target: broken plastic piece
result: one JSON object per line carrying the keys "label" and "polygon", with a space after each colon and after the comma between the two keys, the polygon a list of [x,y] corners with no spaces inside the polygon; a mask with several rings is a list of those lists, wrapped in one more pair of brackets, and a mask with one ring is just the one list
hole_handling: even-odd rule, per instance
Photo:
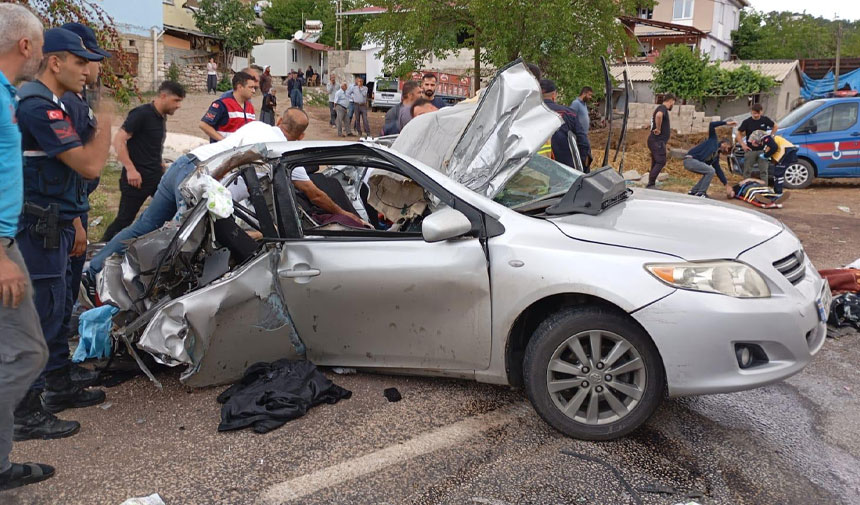
{"label": "broken plastic piece", "polygon": [[388,388],[384,390],[384,395],[386,399],[390,402],[397,402],[401,400],[402,396],[396,388]]}
{"label": "broken plastic piece", "polygon": [[145,497],[130,498],[125,501],[120,505],[166,505],[162,499],[157,492],[153,494]]}

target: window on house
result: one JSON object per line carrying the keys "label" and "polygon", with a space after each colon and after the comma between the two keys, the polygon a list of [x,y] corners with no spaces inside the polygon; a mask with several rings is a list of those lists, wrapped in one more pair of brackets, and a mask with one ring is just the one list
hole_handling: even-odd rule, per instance
{"label": "window on house", "polygon": [[653,17],[653,9],[651,8],[639,8],[638,11],[637,16],[642,19],[652,19]]}
{"label": "window on house", "polygon": [[291,50],[292,54],[292,62],[297,62],[298,60],[298,53],[297,49],[294,48]]}
{"label": "window on house", "polygon": [[694,0],[674,0],[673,19],[692,19],[693,15]]}

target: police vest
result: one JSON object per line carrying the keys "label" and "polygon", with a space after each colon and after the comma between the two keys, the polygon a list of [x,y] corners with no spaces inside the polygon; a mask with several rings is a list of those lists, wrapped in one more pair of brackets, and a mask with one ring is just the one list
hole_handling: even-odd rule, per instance
{"label": "police vest", "polygon": [[223,135],[233,133],[249,122],[256,120],[253,106],[250,100],[245,102],[245,110],[232,96],[220,99],[220,101],[225,108],[228,115],[228,121],[223,125],[215,130]]}
{"label": "police vest", "polygon": [[[55,157],[48,157],[45,152],[36,150],[25,150],[23,154],[24,201],[44,207],[54,203],[59,207],[60,220],[71,220],[88,212],[89,208],[87,181],[76,172]],[[49,89],[39,82],[33,81],[23,85],[18,92],[19,104],[29,100],[44,100],[61,109],[64,118],[70,125],[74,124],[64,105]]]}

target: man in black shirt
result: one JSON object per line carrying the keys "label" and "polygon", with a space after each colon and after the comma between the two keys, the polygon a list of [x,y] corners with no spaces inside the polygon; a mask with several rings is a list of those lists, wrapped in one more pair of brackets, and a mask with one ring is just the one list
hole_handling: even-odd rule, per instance
{"label": "man in black shirt", "polygon": [[670,93],[665,95],[662,103],[655,110],[652,116],[650,127],[651,132],[647,140],[647,144],[651,154],[651,166],[649,174],[649,180],[647,188],[654,189],[656,185],[657,178],[666,164],[667,146],[670,135],[670,126],[669,111],[671,111],[676,100],[674,95]]}
{"label": "man in black shirt", "polygon": [[761,146],[756,147],[749,142],[749,138],[752,133],[758,130],[765,131],[771,131],[771,135],[775,134],[778,129],[778,125],[768,117],[762,114],[762,106],[759,104],[754,104],[751,108],[751,116],[743,121],[738,128],[737,135],[737,141],[742,147],[745,153],[743,175],[745,179],[752,177],[752,173],[757,164],[757,169],[760,173],[759,178],[767,183],[768,179],[769,161],[758,156],[762,148]]}
{"label": "man in black shirt", "polygon": [[162,159],[163,146],[166,135],[166,116],[174,114],[180,107],[186,91],[180,84],[172,81],[164,81],[158,89],[158,94],[153,102],[139,106],[131,111],[112,142],[123,168],[120,183],[121,198],[116,217],[104,234],[102,241],[107,242],[120,231],[132,223],[145,200],[154,194],[164,170]]}

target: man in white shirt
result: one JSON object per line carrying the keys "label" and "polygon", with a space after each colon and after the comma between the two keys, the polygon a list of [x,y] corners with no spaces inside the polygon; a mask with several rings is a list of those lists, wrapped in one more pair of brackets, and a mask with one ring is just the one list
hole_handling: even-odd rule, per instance
{"label": "man in white shirt", "polygon": [[[198,160],[205,161],[217,155],[237,147],[269,142],[302,140],[309,122],[307,114],[299,108],[286,109],[276,128],[257,121],[249,123],[239,129],[233,134],[221,141],[201,146],[178,158],[165,173],[149,206],[134,223],[114,236],[99,253],[92,258],[88,271],[83,276],[82,287],[89,302],[95,306],[95,276],[103,267],[105,260],[115,253],[123,253],[127,246],[127,242],[159,228],[172,218],[184,204],[184,199],[179,191],[179,185],[190,173],[196,169]],[[358,221],[358,226],[362,225],[361,219],[356,215],[343,209],[336,204],[322,191],[314,185],[302,167],[293,170],[291,178],[295,187],[306,195],[311,202],[333,215],[339,215]]]}
{"label": "man in white shirt", "polygon": [[328,94],[328,98],[330,111],[330,125],[333,129],[336,124],[336,111],[335,107],[336,103],[335,97],[336,93],[340,90],[340,86],[337,86],[335,76],[332,74],[330,77],[330,82],[326,84],[326,90]]}
{"label": "man in white shirt", "polygon": [[[335,96],[335,105],[336,119],[337,133],[340,137],[352,135],[350,122],[347,118],[347,111],[349,106],[351,105],[347,96],[347,87],[346,83],[342,83],[340,89],[337,90]],[[345,125],[346,134],[342,133]]]}
{"label": "man in white shirt", "polygon": [[362,122],[363,122],[366,136],[370,136],[370,129],[368,119],[368,109],[367,105],[368,93],[368,89],[364,84],[362,78],[357,78],[355,86],[348,91],[349,98],[354,103],[355,121],[354,126],[357,135],[361,136]]}

